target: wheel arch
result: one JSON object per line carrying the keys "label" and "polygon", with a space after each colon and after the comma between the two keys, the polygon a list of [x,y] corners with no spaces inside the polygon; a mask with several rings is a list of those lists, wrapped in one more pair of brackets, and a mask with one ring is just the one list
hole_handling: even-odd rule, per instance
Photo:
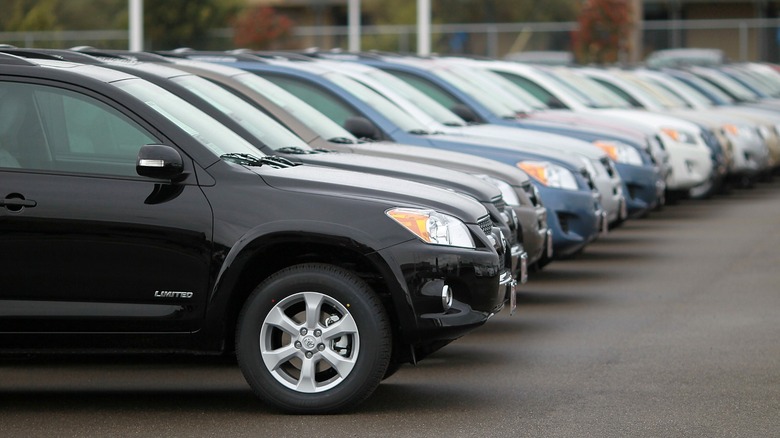
{"label": "wheel arch", "polygon": [[249,295],[265,278],[286,267],[306,263],[322,263],[337,266],[354,273],[368,284],[379,297],[384,305],[393,328],[394,339],[399,326],[398,300],[407,302],[409,293],[399,268],[394,267],[377,252],[378,247],[374,239],[358,240],[350,227],[340,233],[335,233],[332,228],[325,232],[279,231],[267,234],[257,234],[253,237],[244,239],[228,253],[208,301],[206,330],[199,334],[209,339],[224,352],[231,352],[234,346],[235,328],[239,313]]}

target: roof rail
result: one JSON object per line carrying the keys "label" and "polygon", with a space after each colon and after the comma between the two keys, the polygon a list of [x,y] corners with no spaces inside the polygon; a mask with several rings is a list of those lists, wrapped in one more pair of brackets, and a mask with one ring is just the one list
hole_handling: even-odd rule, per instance
{"label": "roof rail", "polygon": [[0,49],[0,51],[26,58],[33,59],[41,59],[67,61],[84,64],[100,64],[102,61],[86,54],[63,49],[48,49],[32,48],[30,49]]}
{"label": "roof rail", "polygon": [[70,49],[99,58],[103,58],[112,61],[150,62],[165,63],[173,63],[170,59],[164,56],[155,53],[147,52],[139,52],[115,49],[97,49],[93,47],[84,46]]}
{"label": "roof rail", "polygon": [[156,51],[152,53],[166,57],[196,60],[213,60],[217,61],[222,60],[256,62],[267,62],[260,57],[253,54],[243,53],[244,52],[238,53],[219,51],[201,51],[190,49],[178,49],[171,51]]}
{"label": "roof rail", "polygon": [[0,65],[19,65],[32,66],[36,66],[36,64],[26,60],[21,57],[0,51]]}

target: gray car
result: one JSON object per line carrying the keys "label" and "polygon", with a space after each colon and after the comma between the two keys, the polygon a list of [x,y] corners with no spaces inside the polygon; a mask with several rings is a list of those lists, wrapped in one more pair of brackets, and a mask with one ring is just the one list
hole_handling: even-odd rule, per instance
{"label": "gray car", "polygon": [[530,264],[552,256],[552,242],[546,219],[546,211],[538,194],[527,175],[521,170],[496,161],[450,151],[439,151],[433,156],[427,148],[387,142],[361,142],[350,133],[306,103],[272,83],[253,74],[226,66],[195,61],[174,59],[174,67],[206,78],[220,84],[243,97],[275,118],[314,148],[340,151],[419,162],[456,170],[476,175],[498,186],[506,203],[512,208],[508,210],[516,215],[522,232],[522,242]]}

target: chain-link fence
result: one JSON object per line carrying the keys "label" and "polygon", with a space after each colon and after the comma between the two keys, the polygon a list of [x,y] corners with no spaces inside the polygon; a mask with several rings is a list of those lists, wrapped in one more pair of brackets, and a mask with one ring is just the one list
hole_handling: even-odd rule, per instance
{"label": "chain-link fence", "polygon": [[[654,50],[683,47],[721,48],[731,60],[742,60],[779,62],[780,55],[780,19],[721,19],[716,20],[680,20],[646,21],[642,23],[641,47],[636,47],[641,58]],[[568,51],[571,47],[572,34],[577,28],[577,22],[555,22],[551,23],[500,23],[432,25],[432,51],[445,54],[463,54],[498,57],[514,52],[550,50]],[[90,31],[29,32],[0,32],[0,42],[21,47],[70,47],[78,45],[91,45],[103,48],[128,48],[128,32],[124,30],[94,30]],[[289,35],[275,42],[273,49],[301,49],[311,47],[326,49],[348,47],[348,26],[296,26]],[[416,25],[384,25],[380,26],[361,26],[361,47],[365,50],[371,49],[405,53],[416,52]],[[232,41],[232,29],[216,29],[211,32],[210,48],[230,49],[235,47]]]}

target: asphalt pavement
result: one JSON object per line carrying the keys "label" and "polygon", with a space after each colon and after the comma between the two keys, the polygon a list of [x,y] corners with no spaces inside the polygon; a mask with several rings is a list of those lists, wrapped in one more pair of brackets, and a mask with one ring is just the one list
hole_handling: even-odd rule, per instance
{"label": "asphalt pavement", "polygon": [[542,273],[534,273],[518,294],[518,310],[512,317],[503,311],[478,330],[442,349],[415,367],[407,366],[381,384],[372,397],[352,413],[327,416],[281,415],[255,399],[232,359],[181,357],[28,357],[0,358],[0,437],[158,436],[163,437],[660,437],[780,437],[780,181],[708,200],[685,201],[628,223],[588,247],[579,258],[551,263]]}

